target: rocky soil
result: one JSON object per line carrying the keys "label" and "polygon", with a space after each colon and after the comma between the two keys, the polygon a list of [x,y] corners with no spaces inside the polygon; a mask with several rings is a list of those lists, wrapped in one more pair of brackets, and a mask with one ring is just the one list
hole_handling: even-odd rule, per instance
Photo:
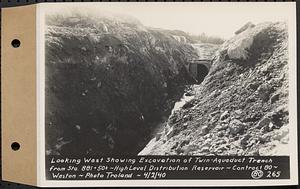
{"label": "rocky soil", "polygon": [[89,154],[93,155],[126,154],[136,154],[145,147],[156,125],[168,117],[175,102],[182,96],[185,86],[193,81],[186,69],[187,60],[197,58],[197,51],[189,44],[190,40],[184,32],[178,31],[169,31],[144,27],[138,20],[129,17],[108,15],[86,16],[80,15],[53,15],[47,17],[46,44],[46,149],[47,155],[76,155]]}
{"label": "rocky soil", "polygon": [[234,37],[223,44],[216,55],[209,73],[203,82],[199,85],[192,86],[188,94],[192,95],[179,110],[173,112],[166,122],[161,124],[161,130],[156,135],[139,154],[144,155],[258,155],[288,155],[289,130],[288,109],[288,42],[287,27],[285,23],[264,23],[256,25],[248,24],[240,29]]}

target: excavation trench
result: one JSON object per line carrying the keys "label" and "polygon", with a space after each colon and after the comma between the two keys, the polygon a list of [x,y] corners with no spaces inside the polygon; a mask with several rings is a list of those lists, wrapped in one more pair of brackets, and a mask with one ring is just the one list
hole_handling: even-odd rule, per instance
{"label": "excavation trench", "polygon": [[[173,117],[176,116],[176,111],[178,111],[183,108],[188,108],[189,106],[189,102],[193,100],[195,97],[196,89],[202,82],[205,78],[209,72],[209,68],[206,66],[202,64],[196,64],[195,67],[196,68],[195,72],[191,73],[191,76],[195,79],[194,82],[187,85],[185,85],[184,90],[180,95],[181,97],[173,102],[171,105],[172,109],[168,113],[168,115],[163,117],[165,119],[163,119],[153,128],[151,133],[148,137],[147,143],[146,144],[138,154],[140,155],[149,154],[151,150],[151,143],[157,140],[162,133],[168,134],[166,133],[171,132],[172,128],[169,128],[168,123],[168,121],[169,117]],[[192,75],[195,74],[196,72],[196,75]]]}
{"label": "excavation trench", "polygon": [[187,41],[179,41],[174,38],[174,32],[145,27],[138,21],[116,17],[98,17],[93,18],[78,14],[78,20],[68,16],[57,17],[48,15],[47,20],[47,25],[45,33],[45,119],[46,152],[49,155],[61,155],[65,156],[78,155],[136,155],[145,147],[158,127],[169,118],[173,108],[180,107],[183,103],[181,99],[185,99],[184,92],[188,97],[187,90],[191,84],[198,84],[202,82],[209,69],[197,64],[194,68],[187,69],[187,65],[198,57],[209,59],[218,46],[210,44],[193,44]]}
{"label": "excavation trench", "polygon": [[[113,35],[106,35],[96,40],[86,37],[78,37],[65,31],[65,28],[56,27],[46,36],[47,40],[45,53],[46,57],[45,72],[45,104],[46,108],[45,123],[46,149],[47,155],[62,155],[66,156],[75,155],[136,155],[142,150],[160,127],[166,121],[174,110],[182,106],[188,97],[188,88],[194,84],[200,84],[208,72],[208,68],[199,63],[187,69],[186,60],[190,57],[196,57],[195,51],[188,45],[172,41],[162,44],[157,44],[156,49],[148,46],[143,37],[138,36],[130,41],[125,42]],[[152,34],[159,41],[166,41],[165,36],[157,33]],[[143,41],[140,46],[144,48],[135,48],[135,45],[128,46],[124,45],[133,43]],[[57,30],[61,31],[66,37],[53,35]]]}
{"label": "excavation trench", "polygon": [[[139,153],[156,134],[162,130],[170,115],[182,107],[185,103],[193,98],[193,85],[200,84],[208,72],[207,66],[197,65],[196,69],[196,80],[187,72],[181,72],[177,77],[165,84],[164,89],[157,88],[149,86],[154,82],[147,79],[147,75],[139,80],[144,80],[143,91],[139,91],[134,88],[133,91],[126,91],[122,94],[122,88],[113,88],[110,79],[98,78],[94,72],[95,69],[88,69],[82,66],[81,68],[67,65],[47,65],[46,92],[46,128],[47,152],[50,156],[54,154],[67,155],[89,154],[100,155],[117,155],[124,154],[135,155]],[[190,78],[188,82],[182,82],[181,77],[186,78]],[[137,79],[133,84],[139,86],[140,84]]]}

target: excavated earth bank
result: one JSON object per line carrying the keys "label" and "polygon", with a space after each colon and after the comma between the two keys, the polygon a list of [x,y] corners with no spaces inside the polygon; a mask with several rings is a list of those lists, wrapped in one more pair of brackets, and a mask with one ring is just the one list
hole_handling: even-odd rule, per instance
{"label": "excavated earth bank", "polygon": [[139,154],[142,155],[255,155],[288,155],[289,130],[288,109],[288,43],[287,26],[283,23],[263,23],[255,26],[250,23],[250,27],[243,28],[231,39],[225,42],[219,50],[208,75],[200,85],[193,88],[190,93],[195,93],[194,97],[186,102],[180,109],[172,113],[167,122],[162,126],[164,130],[158,133]]}
{"label": "excavated earth bank", "polygon": [[133,18],[107,16],[95,17],[79,15],[73,16],[47,16],[46,43],[46,151],[48,155],[72,155],[89,154],[93,155],[126,154],[136,154],[145,147],[146,143],[151,139],[151,134],[157,125],[167,119],[174,104],[183,95],[185,86],[195,80],[189,76],[186,67],[188,60],[197,58],[197,51],[189,44],[191,40],[183,36],[184,32],[147,28]]}

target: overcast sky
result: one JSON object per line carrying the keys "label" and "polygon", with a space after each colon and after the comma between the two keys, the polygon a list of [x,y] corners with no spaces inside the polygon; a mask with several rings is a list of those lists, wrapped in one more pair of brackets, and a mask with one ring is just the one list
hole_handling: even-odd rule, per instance
{"label": "overcast sky", "polygon": [[65,12],[67,9],[79,7],[81,10],[85,10],[89,12],[95,12],[108,11],[121,14],[128,14],[138,19],[146,26],[167,29],[173,29],[182,30],[194,34],[200,34],[204,32],[209,35],[227,38],[231,37],[234,33],[237,30],[246,23],[250,21],[256,23],[267,21],[286,21],[292,14],[291,8],[294,3],[261,3],[263,2],[255,3],[204,3],[181,2],[169,3],[143,3],[139,2],[135,3],[116,3],[86,3],[80,4],[76,3],[70,4],[56,3],[51,4],[47,10]]}

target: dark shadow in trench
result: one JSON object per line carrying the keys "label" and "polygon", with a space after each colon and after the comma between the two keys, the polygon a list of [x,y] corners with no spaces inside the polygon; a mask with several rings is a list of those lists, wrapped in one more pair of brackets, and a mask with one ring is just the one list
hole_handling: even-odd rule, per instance
{"label": "dark shadow in trench", "polygon": [[206,66],[202,64],[198,64],[197,67],[197,80],[199,85],[204,79],[207,75],[209,71],[207,67]]}

